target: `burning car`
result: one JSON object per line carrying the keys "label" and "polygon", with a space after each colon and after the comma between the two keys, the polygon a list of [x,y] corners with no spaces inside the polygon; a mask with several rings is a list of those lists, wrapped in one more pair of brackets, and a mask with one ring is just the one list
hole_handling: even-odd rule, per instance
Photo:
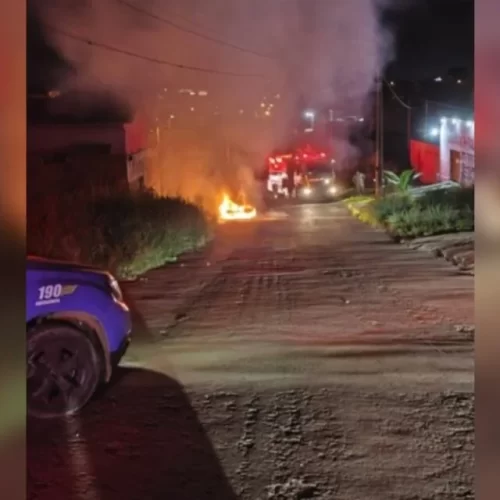
{"label": "burning car", "polygon": [[254,219],[257,215],[256,208],[244,202],[242,203],[237,203],[231,200],[231,198],[226,194],[225,194],[221,203],[219,206],[219,220],[222,221],[249,220]]}

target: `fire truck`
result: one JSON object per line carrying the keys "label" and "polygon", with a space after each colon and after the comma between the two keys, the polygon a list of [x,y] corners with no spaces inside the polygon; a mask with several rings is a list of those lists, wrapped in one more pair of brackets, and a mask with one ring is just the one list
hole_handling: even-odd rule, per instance
{"label": "fire truck", "polygon": [[290,196],[289,189],[289,181],[288,176],[290,168],[290,165],[293,161],[294,154],[290,153],[276,153],[269,156],[267,163],[267,191],[275,198],[284,197],[288,198]]}
{"label": "fire truck", "polygon": [[306,146],[286,153],[273,154],[268,159],[268,169],[267,192],[275,198],[281,197],[302,200],[332,199],[340,193],[335,181],[335,160],[324,151],[318,151],[310,146]]}

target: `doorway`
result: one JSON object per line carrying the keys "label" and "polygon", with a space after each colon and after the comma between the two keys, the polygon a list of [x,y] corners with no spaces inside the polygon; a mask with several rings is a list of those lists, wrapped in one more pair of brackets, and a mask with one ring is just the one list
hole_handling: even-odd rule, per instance
{"label": "doorway", "polygon": [[450,152],[450,179],[456,182],[461,182],[461,153],[452,149]]}

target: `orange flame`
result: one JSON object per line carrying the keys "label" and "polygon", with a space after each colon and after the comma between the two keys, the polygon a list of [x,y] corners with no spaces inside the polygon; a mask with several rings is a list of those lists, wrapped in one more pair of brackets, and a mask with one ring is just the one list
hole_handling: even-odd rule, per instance
{"label": "orange flame", "polygon": [[255,218],[257,214],[256,210],[253,206],[245,204],[238,204],[232,201],[229,196],[225,194],[222,202],[219,206],[219,218],[226,221],[231,220],[249,220]]}

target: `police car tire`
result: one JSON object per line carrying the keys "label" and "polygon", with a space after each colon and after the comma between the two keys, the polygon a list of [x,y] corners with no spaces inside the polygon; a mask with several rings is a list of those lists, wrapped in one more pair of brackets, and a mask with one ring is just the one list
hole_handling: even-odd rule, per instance
{"label": "police car tire", "polygon": [[77,348],[80,362],[83,362],[85,371],[87,375],[83,389],[78,398],[73,398],[70,403],[64,410],[58,411],[52,411],[49,409],[43,409],[30,405],[30,395],[28,391],[28,405],[27,409],[28,415],[36,418],[45,419],[66,417],[75,414],[85,406],[95,393],[100,382],[102,370],[101,365],[102,365],[101,358],[95,344],[87,334],[74,325],[65,322],[55,321],[50,321],[39,325],[29,331],[27,337],[27,355],[29,359],[31,353],[56,339],[59,341],[64,337],[73,348]]}

